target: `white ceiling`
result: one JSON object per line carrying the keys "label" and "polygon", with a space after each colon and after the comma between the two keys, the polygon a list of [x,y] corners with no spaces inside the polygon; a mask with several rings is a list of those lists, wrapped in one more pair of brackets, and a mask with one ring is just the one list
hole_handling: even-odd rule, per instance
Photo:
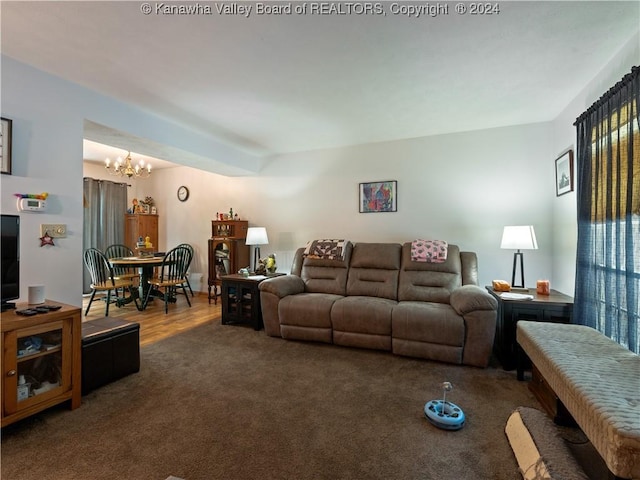
{"label": "white ceiling", "polygon": [[[382,2],[383,15],[331,14],[257,15],[254,2],[201,2],[188,5],[211,6],[211,15],[141,14],[142,2],[1,2],[2,54],[208,134],[240,150],[260,156],[553,120],[640,28],[639,1],[499,2],[499,15],[459,15],[451,2],[446,16],[412,18],[391,12],[392,2]],[[252,6],[250,17],[217,13],[219,5]],[[150,2],[152,9],[164,3]]]}

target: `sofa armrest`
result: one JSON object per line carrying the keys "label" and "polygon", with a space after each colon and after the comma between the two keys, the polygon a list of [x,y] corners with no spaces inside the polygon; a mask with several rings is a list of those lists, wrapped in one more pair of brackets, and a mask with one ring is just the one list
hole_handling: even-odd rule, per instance
{"label": "sofa armrest", "polygon": [[302,279],[295,275],[286,275],[266,279],[259,284],[260,291],[272,294],[280,298],[290,295],[302,293],[304,292],[304,283]]}
{"label": "sofa armrest", "polygon": [[455,290],[450,297],[450,302],[455,311],[464,318],[466,328],[465,343],[463,354],[463,364],[486,368],[489,362],[494,341],[498,303],[488,292],[479,286],[471,285],[465,285]]}
{"label": "sofa armrest", "polygon": [[497,301],[490,294],[480,287],[475,285],[465,285],[451,292],[450,300],[450,304],[459,315],[463,316],[468,313],[475,311],[492,310],[496,311],[498,307]]}
{"label": "sofa armrest", "polygon": [[269,278],[259,283],[261,306],[261,310],[265,332],[268,336],[281,337],[281,333],[279,317],[279,304],[282,298],[304,292],[304,282],[298,275],[288,275]]}

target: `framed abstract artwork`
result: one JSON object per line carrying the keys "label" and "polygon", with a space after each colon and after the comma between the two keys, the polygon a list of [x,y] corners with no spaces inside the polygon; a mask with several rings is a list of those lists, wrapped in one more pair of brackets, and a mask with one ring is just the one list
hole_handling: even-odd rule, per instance
{"label": "framed abstract artwork", "polygon": [[392,212],[397,212],[397,181],[382,181],[378,182],[359,183],[359,213],[365,213]]}
{"label": "framed abstract artwork", "polygon": [[0,162],[1,166],[0,173],[5,174],[11,174],[12,172],[12,133],[12,120],[4,118],[1,118],[0,148]]}
{"label": "framed abstract artwork", "polygon": [[560,196],[574,190],[573,150],[569,150],[555,160],[556,196]]}

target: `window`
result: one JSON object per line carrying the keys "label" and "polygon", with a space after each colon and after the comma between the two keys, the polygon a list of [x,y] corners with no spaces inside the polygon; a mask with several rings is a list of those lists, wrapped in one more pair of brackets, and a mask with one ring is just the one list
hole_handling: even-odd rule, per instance
{"label": "window", "polygon": [[640,317],[640,134],[638,109],[640,102],[640,68],[634,67],[631,73],[615,86],[576,121],[578,162],[577,177],[578,238],[574,316],[576,322],[593,327],[636,353],[640,350],[639,331]]}

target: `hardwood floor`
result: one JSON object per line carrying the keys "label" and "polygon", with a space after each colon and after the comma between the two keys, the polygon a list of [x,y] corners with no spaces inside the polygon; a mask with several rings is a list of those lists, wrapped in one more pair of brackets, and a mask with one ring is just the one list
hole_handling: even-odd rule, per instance
{"label": "hardwood floor", "polygon": [[[169,305],[169,312],[165,315],[164,304],[162,300],[156,299],[148,305],[144,311],[138,311],[133,303],[118,308],[115,304],[111,304],[109,310],[109,317],[119,318],[125,320],[140,323],[140,345],[144,346],[183,332],[204,324],[212,324],[220,321],[221,313],[221,299],[218,297],[218,305],[214,305],[213,300],[209,305],[206,293],[201,292],[190,298],[193,307],[189,307],[183,295],[178,295],[177,302]],[[90,297],[84,296],[83,301],[83,321],[104,317],[105,309],[105,302],[96,298],[92,304],[88,316],[84,315]]]}

